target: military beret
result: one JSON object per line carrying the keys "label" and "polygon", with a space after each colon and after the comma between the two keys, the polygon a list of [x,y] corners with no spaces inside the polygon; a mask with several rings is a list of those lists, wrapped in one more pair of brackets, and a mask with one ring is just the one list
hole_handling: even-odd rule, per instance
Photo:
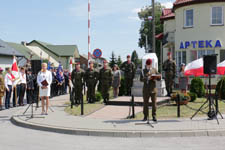
{"label": "military beret", "polygon": [[152,59],[147,59],[146,64],[147,65],[151,65],[152,63]]}
{"label": "military beret", "polygon": [[169,56],[173,53],[169,52],[168,51],[167,56]]}

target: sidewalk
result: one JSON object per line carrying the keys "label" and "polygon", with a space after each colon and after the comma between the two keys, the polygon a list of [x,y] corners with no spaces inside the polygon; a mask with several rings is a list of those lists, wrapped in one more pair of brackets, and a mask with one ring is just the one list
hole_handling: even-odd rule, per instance
{"label": "sidewalk", "polygon": [[[216,120],[212,120],[210,121],[206,120],[206,116],[202,118],[194,118],[194,120],[186,119],[181,119],[173,118],[165,120],[158,120],[158,123],[156,124],[151,121],[154,128],[144,122],[140,120],[132,120],[120,119],[119,114],[124,114],[130,107],[120,106],[106,106],[94,113],[88,116],[78,117],[69,115],[64,112],[65,106],[66,108],[65,102],[68,101],[68,95],[55,98],[51,100],[52,108],[54,112],[49,111],[49,115],[45,116],[40,115],[41,113],[41,108],[34,112],[34,118],[29,118],[31,110],[28,110],[27,115],[22,115],[25,109],[20,111],[10,119],[16,125],[28,128],[46,131],[68,134],[82,135],[99,136],[122,137],[162,137],[203,136],[225,136],[225,119],[219,119],[219,126]],[[101,112],[107,113],[108,110],[108,115],[98,113]],[[138,110],[142,110],[141,106]],[[118,109],[117,113],[114,109]]]}

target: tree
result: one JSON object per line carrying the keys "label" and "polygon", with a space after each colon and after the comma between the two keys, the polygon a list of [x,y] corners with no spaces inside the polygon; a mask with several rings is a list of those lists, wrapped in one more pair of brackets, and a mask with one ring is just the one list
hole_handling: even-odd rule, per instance
{"label": "tree", "polygon": [[120,55],[119,54],[117,61],[117,65],[120,67],[121,64],[123,63]]}
{"label": "tree", "polygon": [[112,69],[113,67],[117,62],[114,52],[112,52],[112,53],[109,64],[109,65]]}
{"label": "tree", "polygon": [[[150,46],[151,44],[152,46],[152,22],[148,19],[151,15],[152,17],[152,8],[151,6],[147,6],[149,7],[142,8],[138,15],[141,20],[143,20],[140,30],[139,29],[140,36],[138,44],[140,48],[146,47],[146,34],[147,36],[147,40]],[[159,2],[155,3],[155,27],[156,35],[163,32],[163,25],[160,20],[160,17],[162,13],[162,9],[164,8]],[[156,53],[159,59],[159,63],[160,61],[160,41],[156,40]],[[161,64],[160,62],[159,64]]]}
{"label": "tree", "polygon": [[137,69],[138,63],[138,55],[135,49],[132,53],[131,58],[131,60],[135,65]]}

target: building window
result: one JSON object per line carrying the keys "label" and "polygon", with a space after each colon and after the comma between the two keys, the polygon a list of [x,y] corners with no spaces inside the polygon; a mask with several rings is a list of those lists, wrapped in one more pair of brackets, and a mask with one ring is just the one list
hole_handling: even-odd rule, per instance
{"label": "building window", "polygon": [[223,7],[212,7],[211,21],[211,25],[223,25]]}
{"label": "building window", "polygon": [[203,58],[204,55],[210,55],[215,54],[215,50],[192,50],[191,53],[190,62],[191,62],[200,58]]}
{"label": "building window", "polygon": [[185,18],[184,27],[193,27],[193,9],[188,9],[190,10],[185,10],[184,16]]}
{"label": "building window", "polygon": [[175,55],[176,59],[177,69],[179,70],[180,69],[180,65],[183,63],[186,64],[186,51],[177,51],[176,53],[176,57]]}
{"label": "building window", "polygon": [[220,62],[223,62],[225,59],[225,50],[220,50]]}

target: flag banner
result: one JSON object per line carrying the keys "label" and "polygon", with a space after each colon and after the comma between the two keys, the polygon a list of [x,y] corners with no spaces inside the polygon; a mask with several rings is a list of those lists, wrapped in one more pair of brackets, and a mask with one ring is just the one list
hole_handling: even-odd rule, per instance
{"label": "flag banner", "polygon": [[201,59],[198,59],[189,63],[185,68],[185,75],[188,76],[193,76],[191,75],[196,76],[202,76],[206,75],[204,73],[203,62],[203,58],[199,58]]}
{"label": "flag banner", "polygon": [[225,61],[222,62],[217,65],[217,74],[221,75],[225,75]]}
{"label": "flag banner", "polygon": [[69,73],[72,73],[73,69],[73,66],[72,59],[71,57],[70,62]]}

